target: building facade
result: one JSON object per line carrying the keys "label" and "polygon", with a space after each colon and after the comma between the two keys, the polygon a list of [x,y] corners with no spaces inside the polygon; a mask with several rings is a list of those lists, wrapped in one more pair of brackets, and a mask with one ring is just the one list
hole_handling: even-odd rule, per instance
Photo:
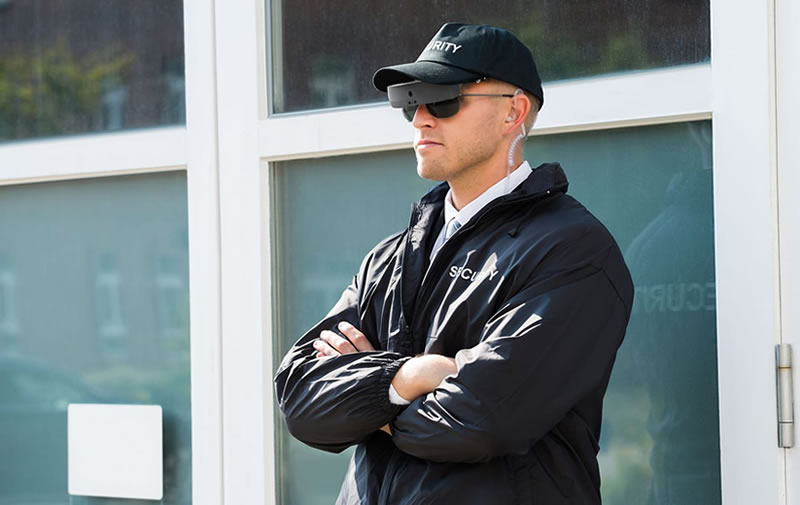
{"label": "building facade", "polygon": [[570,180],[570,191],[606,224],[617,239],[633,274],[637,298],[607,395],[600,455],[605,504],[799,504],[796,449],[778,447],[775,345],[792,343],[800,328],[800,282],[799,163],[800,72],[790,62],[799,45],[800,6],[791,0],[743,2],[655,0],[647,3],[522,0],[494,2],[377,2],[162,1],[6,0],[0,5],[0,344],[0,504],[114,502],[68,494],[67,413],[69,403],[161,405],[163,412],[163,504],[263,503],[316,505],[334,502],[349,453],[328,456],[289,438],[274,404],[272,375],[287,347],[332,307],[372,244],[407,225],[409,205],[432,185],[415,175],[411,127],[371,86],[371,72],[383,65],[412,60],[439,26],[449,20],[494,24],[511,29],[531,47],[545,81],[546,103],[524,149],[531,166],[559,160]]}

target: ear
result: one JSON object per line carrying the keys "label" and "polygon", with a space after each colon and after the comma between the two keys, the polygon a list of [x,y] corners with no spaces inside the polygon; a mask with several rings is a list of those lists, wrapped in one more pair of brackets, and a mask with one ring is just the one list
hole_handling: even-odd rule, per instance
{"label": "ear", "polygon": [[530,100],[522,91],[518,89],[510,100],[510,108],[506,118],[503,130],[503,134],[511,134],[520,128],[528,114],[532,105]]}

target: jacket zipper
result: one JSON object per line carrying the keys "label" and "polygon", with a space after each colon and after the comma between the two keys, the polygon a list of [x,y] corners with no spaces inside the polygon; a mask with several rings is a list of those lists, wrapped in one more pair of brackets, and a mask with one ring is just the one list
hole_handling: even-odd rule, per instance
{"label": "jacket zipper", "polygon": [[[485,210],[477,215],[464,226],[458,229],[444,245],[440,249],[433,261],[429,266],[424,276],[420,286],[414,306],[414,319],[408,324],[404,316],[400,316],[404,319],[402,324],[405,335],[404,340],[407,340],[408,336],[414,334],[409,331],[420,318],[418,317],[421,306],[426,281],[431,278],[435,267],[437,267],[444,262],[439,259],[443,256],[442,251],[453,246],[454,238],[477,226],[481,218],[493,210],[514,202],[502,202]],[[399,469],[399,465],[398,461],[400,452],[396,449],[391,456],[384,474],[385,475],[378,501],[378,505],[388,505],[389,499],[389,493],[395,477]]]}

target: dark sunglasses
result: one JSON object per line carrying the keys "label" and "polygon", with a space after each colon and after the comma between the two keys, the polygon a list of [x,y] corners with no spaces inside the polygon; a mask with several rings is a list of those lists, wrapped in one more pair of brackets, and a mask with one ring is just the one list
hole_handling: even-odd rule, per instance
{"label": "dark sunglasses", "polygon": [[[424,105],[434,118],[446,118],[454,115],[460,110],[460,98],[467,96],[482,96],[513,97],[513,94],[495,94],[461,93],[461,84],[438,85],[417,81],[412,81],[387,86],[387,94],[392,107],[402,109],[404,117],[411,123],[419,105]],[[487,78],[482,78],[475,81],[477,83]]]}
{"label": "dark sunglasses", "polygon": [[[431,115],[436,118],[446,118],[454,116],[458,112],[460,108],[461,97],[470,96],[499,97],[506,97],[513,98],[514,94],[490,94],[468,93],[460,93],[455,98],[429,103],[423,104]],[[412,123],[419,105],[402,106],[402,111],[405,118]]]}

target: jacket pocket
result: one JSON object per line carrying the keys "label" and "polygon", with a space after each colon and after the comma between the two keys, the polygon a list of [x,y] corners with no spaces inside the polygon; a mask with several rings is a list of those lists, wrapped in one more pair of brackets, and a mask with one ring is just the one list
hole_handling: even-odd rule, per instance
{"label": "jacket pocket", "polygon": [[528,469],[533,496],[533,505],[572,505],[571,497],[572,497],[574,485],[574,480],[570,478],[557,475],[553,470],[546,467],[541,461],[533,450],[529,455],[529,459],[530,463]]}

